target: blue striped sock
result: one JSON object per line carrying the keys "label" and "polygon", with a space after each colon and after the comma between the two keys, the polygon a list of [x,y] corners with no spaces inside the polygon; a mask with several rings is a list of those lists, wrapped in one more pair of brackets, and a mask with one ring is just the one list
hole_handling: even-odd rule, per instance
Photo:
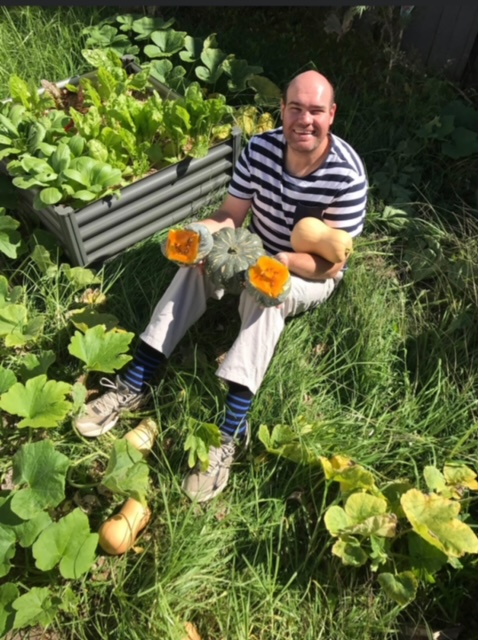
{"label": "blue striped sock", "polygon": [[246,418],[251,406],[253,398],[253,394],[248,389],[244,387],[246,393],[235,390],[230,390],[226,398],[225,404],[226,412],[223,422],[219,427],[222,433],[228,436],[242,438],[246,435],[247,422]]}
{"label": "blue striped sock", "polygon": [[120,374],[120,379],[132,389],[141,393],[145,386],[152,378],[160,367],[166,362],[166,357],[160,352],[145,343],[141,341],[135,353],[133,358],[125,372]]}

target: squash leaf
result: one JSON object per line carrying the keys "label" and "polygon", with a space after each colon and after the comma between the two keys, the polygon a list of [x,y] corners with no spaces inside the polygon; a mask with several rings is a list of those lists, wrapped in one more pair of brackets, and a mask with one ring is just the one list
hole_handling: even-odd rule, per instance
{"label": "squash leaf", "polygon": [[214,48],[205,48],[204,49],[200,57],[203,64],[195,68],[195,73],[199,79],[209,84],[214,84],[224,72],[223,63],[228,56],[218,48]]}
{"label": "squash leaf", "polygon": [[15,612],[11,604],[19,597],[19,591],[17,586],[13,583],[6,583],[0,586],[0,637],[5,637],[5,634],[13,628]]}
{"label": "squash leaf", "polygon": [[385,593],[392,599],[402,606],[406,606],[415,599],[418,587],[418,583],[417,579],[411,571],[406,571],[398,574],[382,573],[378,575],[378,580]]}
{"label": "squash leaf", "polygon": [[10,370],[0,366],[0,395],[6,392],[12,386],[18,381],[14,373]]}
{"label": "squash leaf", "polygon": [[332,547],[332,554],[341,558],[344,565],[356,567],[362,566],[366,563],[368,558],[367,554],[361,546],[359,541],[351,536],[349,537],[339,539]]}
{"label": "squash leaf", "polygon": [[0,577],[6,576],[9,572],[11,567],[10,561],[13,557],[15,555],[16,539],[15,533],[11,530],[0,525]]}
{"label": "squash leaf", "polygon": [[150,58],[158,58],[169,57],[178,52],[184,47],[186,32],[172,30],[165,31],[156,31],[151,34],[150,38],[155,45],[146,45],[144,49],[144,54]]}
{"label": "squash leaf", "polygon": [[401,505],[415,532],[432,545],[438,548],[449,557],[460,557],[467,553],[478,553],[478,538],[469,526],[457,518],[460,511],[460,504],[456,501],[450,500],[433,493],[426,495],[416,489],[412,489],[401,497]]}
{"label": "squash leaf", "polygon": [[[70,463],[67,457],[54,449],[53,444],[48,440],[43,440],[38,442],[25,444],[18,450],[13,459],[13,480],[16,485],[20,485],[20,489],[15,489],[11,499],[11,510],[17,515],[25,520],[33,518],[44,509],[56,507],[65,497],[65,483],[66,473]],[[47,468],[48,473],[44,473]]]}
{"label": "squash leaf", "polygon": [[15,599],[12,605],[17,612],[15,616],[13,627],[17,629],[38,624],[45,627],[53,621],[58,611],[61,600],[58,598],[53,598],[49,587],[33,587],[25,594]]}
{"label": "squash leaf", "polygon": [[17,251],[21,243],[21,237],[17,229],[20,224],[20,222],[5,214],[5,209],[0,207],[0,253],[4,254],[11,259],[15,259],[17,256]]}
{"label": "squash leaf", "polygon": [[32,547],[32,552],[38,568],[43,571],[48,571],[58,564],[61,575],[66,579],[76,579],[88,571],[93,564],[99,537],[97,533],[91,533],[88,518],[78,507],[56,523],[53,523],[44,529]]}
{"label": "squash leaf", "polygon": [[13,415],[17,415],[25,418],[18,423],[19,428],[29,427],[36,428],[50,428],[57,427],[65,418],[71,407],[71,402],[65,400],[65,396],[71,391],[71,385],[61,381],[47,380],[47,376],[43,374],[27,380],[25,385],[18,382],[11,386],[8,391],[0,396],[0,408]]}
{"label": "squash leaf", "polygon": [[119,439],[114,443],[110,458],[102,480],[102,485],[114,493],[127,497],[131,497],[144,504],[148,488],[149,478],[149,468],[142,453],[132,446],[130,442],[123,439]]}
{"label": "squash leaf", "polygon": [[227,83],[228,87],[231,91],[241,92],[247,90],[247,80],[254,75],[262,73],[263,69],[259,66],[250,66],[246,60],[240,59],[238,60],[232,57],[224,60],[222,67],[226,73],[230,78]]}
{"label": "squash leaf", "polygon": [[122,367],[133,358],[125,354],[134,335],[132,332],[121,332],[117,329],[113,329],[109,331],[102,325],[97,325],[86,330],[84,335],[77,331],[74,335],[68,347],[70,354],[83,361],[86,365],[87,371],[97,371],[109,373],[113,373]]}

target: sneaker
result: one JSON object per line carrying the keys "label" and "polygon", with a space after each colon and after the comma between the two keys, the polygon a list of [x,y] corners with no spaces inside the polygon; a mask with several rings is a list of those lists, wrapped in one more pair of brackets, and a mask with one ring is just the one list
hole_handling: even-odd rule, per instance
{"label": "sneaker", "polygon": [[182,483],[182,489],[187,496],[191,499],[201,503],[209,501],[223,491],[227,484],[230,474],[232,464],[239,456],[238,454],[244,453],[250,442],[250,431],[249,424],[246,422],[246,434],[241,440],[235,439],[225,435],[222,436],[222,443],[220,447],[211,447],[209,450],[209,465],[206,471],[202,471],[199,463],[187,474]]}
{"label": "sneaker", "polygon": [[117,375],[114,383],[105,377],[100,380],[100,384],[104,387],[110,388],[111,390],[86,405],[82,414],[76,418],[74,425],[81,435],[88,437],[97,437],[111,430],[116,424],[122,412],[136,410],[146,403],[150,397],[150,393],[138,392],[133,390],[124,383]]}

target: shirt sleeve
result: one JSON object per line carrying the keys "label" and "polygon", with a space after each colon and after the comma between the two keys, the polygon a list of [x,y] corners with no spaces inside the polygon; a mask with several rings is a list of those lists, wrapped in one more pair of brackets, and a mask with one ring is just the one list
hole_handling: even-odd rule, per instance
{"label": "shirt sleeve", "polygon": [[250,185],[252,184],[251,177],[250,161],[251,147],[251,142],[248,143],[240,155],[235,167],[232,178],[229,184],[228,193],[233,196],[242,199],[248,200],[252,199],[254,192]]}

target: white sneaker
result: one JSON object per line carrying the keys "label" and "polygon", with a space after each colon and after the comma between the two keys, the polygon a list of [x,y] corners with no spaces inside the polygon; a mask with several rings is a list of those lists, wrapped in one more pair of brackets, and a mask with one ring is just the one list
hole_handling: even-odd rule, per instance
{"label": "white sneaker", "polygon": [[182,483],[182,489],[187,496],[191,499],[201,503],[206,502],[212,499],[224,490],[228,482],[232,465],[235,459],[246,450],[250,442],[250,427],[246,421],[246,433],[245,437],[239,440],[225,435],[222,436],[222,443],[220,447],[211,447],[209,450],[209,465],[206,471],[202,471],[199,463],[187,474]]}
{"label": "white sneaker", "polygon": [[85,405],[83,412],[75,419],[74,424],[75,428],[84,436],[89,437],[97,437],[111,430],[116,424],[122,412],[137,410],[149,400],[150,393],[138,392],[133,390],[122,381],[119,376],[116,376],[115,383],[105,377],[100,380],[100,384],[104,387],[110,388],[111,390]]}

